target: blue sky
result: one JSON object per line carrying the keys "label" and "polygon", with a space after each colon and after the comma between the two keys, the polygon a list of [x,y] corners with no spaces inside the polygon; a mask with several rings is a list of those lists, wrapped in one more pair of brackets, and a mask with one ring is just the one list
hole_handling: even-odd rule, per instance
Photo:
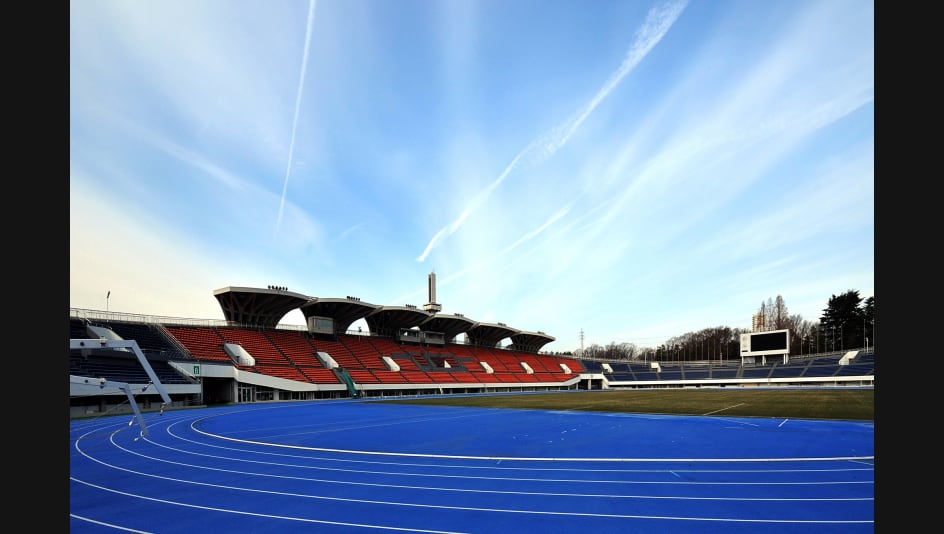
{"label": "blue sky", "polygon": [[[427,275],[435,271],[441,312],[555,336],[545,350],[561,351],[614,342],[653,347],[674,336],[715,326],[747,328],[762,302],[782,296],[790,314],[817,321],[831,296],[853,289],[874,297],[874,5],[866,0],[673,1],[599,0],[274,0],[80,0],[70,4],[70,307],[147,315],[223,319],[212,291],[227,286],[283,286],[308,296],[356,296],[369,303],[394,306],[427,303]],[[297,310],[283,318],[285,324],[305,324]]]}

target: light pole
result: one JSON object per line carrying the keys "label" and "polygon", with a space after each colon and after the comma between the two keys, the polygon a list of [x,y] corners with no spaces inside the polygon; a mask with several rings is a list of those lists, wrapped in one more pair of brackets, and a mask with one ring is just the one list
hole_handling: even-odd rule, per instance
{"label": "light pole", "polygon": [[110,294],[110,290],[109,290],[106,295],[106,312],[110,311],[109,310],[109,304]]}
{"label": "light pole", "polygon": [[866,319],[864,315],[863,316],[863,340],[864,346],[867,352],[868,345],[868,342],[866,326]]}

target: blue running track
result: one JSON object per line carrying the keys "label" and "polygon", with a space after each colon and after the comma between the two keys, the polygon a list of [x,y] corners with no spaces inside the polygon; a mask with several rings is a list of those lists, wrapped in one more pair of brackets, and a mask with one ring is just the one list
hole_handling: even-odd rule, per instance
{"label": "blue running track", "polygon": [[494,533],[502,532],[767,533],[870,533],[874,531],[874,423],[866,422],[625,414],[419,406],[358,400],[250,404],[145,414],[147,436],[130,415],[71,421],[70,458],[70,529],[72,533],[129,532],[174,533],[213,532],[362,532],[375,531]]}

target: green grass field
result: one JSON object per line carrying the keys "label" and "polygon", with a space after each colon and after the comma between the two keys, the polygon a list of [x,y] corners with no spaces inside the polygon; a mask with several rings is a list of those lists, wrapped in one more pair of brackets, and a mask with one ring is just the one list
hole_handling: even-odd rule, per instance
{"label": "green grass field", "polygon": [[561,392],[431,397],[414,397],[377,401],[398,403],[520,409],[562,410],[689,415],[707,415],[737,417],[765,417],[807,419],[853,420],[874,421],[874,388],[805,388],[801,389],[783,388],[766,389],[748,388],[720,388],[716,389],[651,389]]}

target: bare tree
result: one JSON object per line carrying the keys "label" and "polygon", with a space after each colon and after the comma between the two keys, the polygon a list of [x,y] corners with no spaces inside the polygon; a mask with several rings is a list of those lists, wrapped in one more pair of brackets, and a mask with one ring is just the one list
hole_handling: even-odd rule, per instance
{"label": "bare tree", "polygon": [[776,330],[788,328],[789,316],[787,308],[781,295],[777,295],[776,299],[773,306],[773,312],[772,310],[774,330]]}
{"label": "bare tree", "polygon": [[809,321],[803,320],[802,315],[796,314],[788,317],[783,328],[790,329],[790,341],[791,353],[798,354],[805,352],[809,353],[810,350],[808,341],[811,337],[812,333],[812,325]]}
{"label": "bare tree", "polygon": [[639,359],[639,348],[635,344],[627,342],[622,342],[619,347],[620,359],[629,360]]}
{"label": "bare tree", "polygon": [[782,296],[777,295],[776,299],[768,298],[766,302],[762,301],[758,314],[762,322],[760,329],[764,331],[776,330],[790,328],[790,317]]}

